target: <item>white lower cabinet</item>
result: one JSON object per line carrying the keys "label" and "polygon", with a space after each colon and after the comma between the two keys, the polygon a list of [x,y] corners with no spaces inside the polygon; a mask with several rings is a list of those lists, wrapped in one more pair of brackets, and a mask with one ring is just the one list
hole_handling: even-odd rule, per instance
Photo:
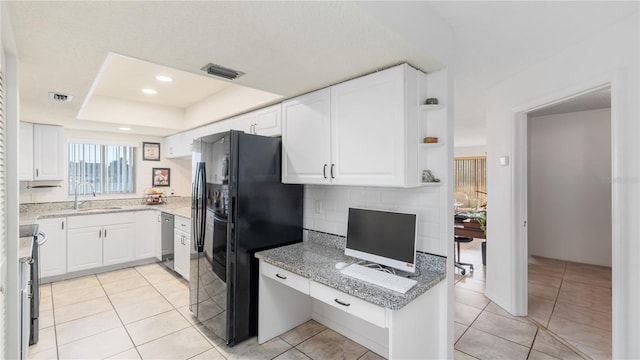
{"label": "white lower cabinet", "polygon": [[66,217],[56,218],[38,220],[39,230],[47,234],[48,240],[39,249],[40,253],[39,264],[41,277],[49,277],[63,274],[67,272],[67,240]]}
{"label": "white lower cabinet", "polygon": [[155,257],[159,260],[161,260],[161,212],[156,210],[150,211],[138,211],[135,215],[136,222],[135,231],[135,259],[137,260]]}
{"label": "white lower cabinet", "polygon": [[127,262],[135,259],[135,223],[128,223],[126,224],[120,224],[104,226],[103,229],[103,265],[109,265]]}
{"label": "white lower cabinet", "polygon": [[71,272],[89,269],[102,266],[103,262],[102,239],[102,226],[94,226],[88,227],[72,229],[68,229],[67,240],[67,272]]}
{"label": "white lower cabinet", "polygon": [[189,280],[190,254],[190,234],[185,232],[178,229],[174,229],[174,270],[184,278]]}
{"label": "white lower cabinet", "polygon": [[173,269],[184,278],[188,281],[189,279],[189,270],[190,264],[189,260],[191,255],[191,220],[188,218],[176,215],[174,219],[173,228]]}
{"label": "white lower cabinet", "polygon": [[68,223],[69,228],[67,236],[67,271],[70,272],[127,262],[135,259],[135,246],[136,224],[131,220],[131,213],[118,213],[69,217]]}

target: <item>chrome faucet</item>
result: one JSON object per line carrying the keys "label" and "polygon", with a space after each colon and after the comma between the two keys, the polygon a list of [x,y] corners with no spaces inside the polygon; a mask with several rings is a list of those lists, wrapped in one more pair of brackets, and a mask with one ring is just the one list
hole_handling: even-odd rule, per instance
{"label": "chrome faucet", "polygon": [[75,209],[77,210],[80,207],[78,206],[84,202],[78,202],[78,187],[81,185],[89,185],[91,188],[93,193],[93,197],[95,197],[96,196],[94,184],[87,182],[78,182],[75,187],[74,208]]}

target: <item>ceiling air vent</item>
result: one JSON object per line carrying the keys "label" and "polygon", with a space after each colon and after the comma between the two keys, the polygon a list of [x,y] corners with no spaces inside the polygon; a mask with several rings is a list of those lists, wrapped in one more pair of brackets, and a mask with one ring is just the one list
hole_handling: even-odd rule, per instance
{"label": "ceiling air vent", "polygon": [[72,102],[70,101],[74,98],[73,97],[72,95],[62,94],[63,93],[50,92],[49,95],[49,99],[54,101],[61,102]]}
{"label": "ceiling air vent", "polygon": [[206,71],[209,75],[213,75],[227,79],[232,80],[236,78],[245,74],[246,73],[227,68],[211,63],[210,63],[201,68],[202,71]]}

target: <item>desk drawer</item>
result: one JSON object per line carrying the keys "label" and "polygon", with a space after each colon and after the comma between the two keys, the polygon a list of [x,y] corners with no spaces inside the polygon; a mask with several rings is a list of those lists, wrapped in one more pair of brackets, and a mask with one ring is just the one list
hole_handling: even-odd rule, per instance
{"label": "desk drawer", "polygon": [[184,232],[188,234],[190,234],[191,230],[191,224],[190,219],[178,216],[174,216],[174,228]]}
{"label": "desk drawer", "polygon": [[288,286],[308,295],[309,293],[309,280],[306,278],[283,269],[267,263],[261,260],[260,265],[260,270],[262,274],[272,279]]}
{"label": "desk drawer", "polygon": [[310,283],[310,295],[314,298],[348,313],[363,319],[382,328],[386,328],[386,322],[385,309],[381,307],[334,289],[312,281]]}

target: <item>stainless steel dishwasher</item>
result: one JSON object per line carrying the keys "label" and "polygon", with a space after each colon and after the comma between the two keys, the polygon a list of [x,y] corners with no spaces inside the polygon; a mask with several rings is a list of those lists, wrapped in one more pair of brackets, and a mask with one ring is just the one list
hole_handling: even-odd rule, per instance
{"label": "stainless steel dishwasher", "polygon": [[162,248],[162,263],[169,268],[173,270],[174,268],[174,215],[168,213],[162,212],[162,224],[161,228]]}

